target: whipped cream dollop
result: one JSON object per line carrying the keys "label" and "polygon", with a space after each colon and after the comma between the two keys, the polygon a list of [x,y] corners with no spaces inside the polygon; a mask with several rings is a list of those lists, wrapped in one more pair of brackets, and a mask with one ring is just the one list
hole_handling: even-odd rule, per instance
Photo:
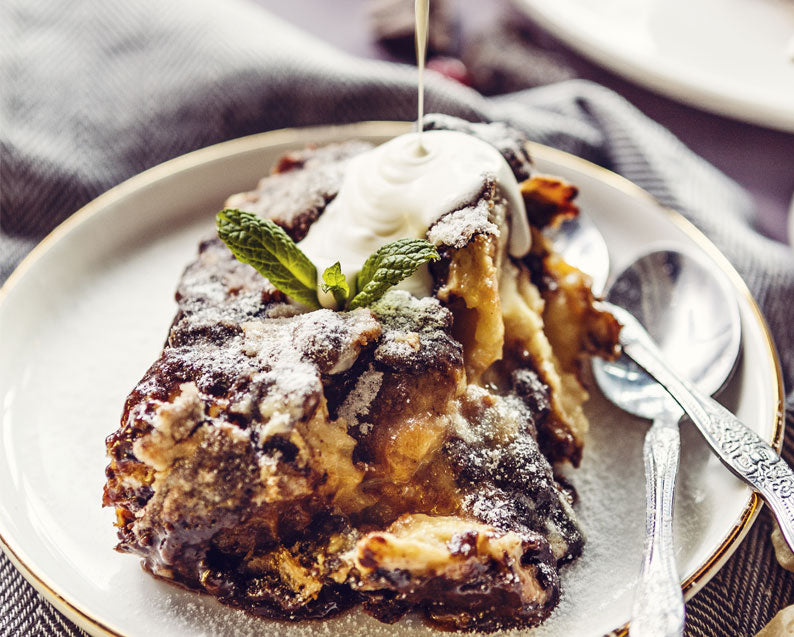
{"label": "whipped cream dollop", "polygon": [[[340,191],[298,245],[321,272],[338,260],[351,286],[366,259],[379,247],[402,238],[424,238],[429,228],[442,216],[472,203],[480,193],[486,176],[495,177],[510,210],[509,253],[516,257],[524,256],[530,249],[531,236],[522,198],[515,177],[507,162],[496,148],[477,138],[457,131],[427,131],[422,134],[420,146],[417,133],[410,133],[395,138],[350,160]],[[423,267],[398,286],[419,297],[431,294],[432,282],[427,267]],[[330,306],[332,302],[328,295],[319,290],[321,302]]]}

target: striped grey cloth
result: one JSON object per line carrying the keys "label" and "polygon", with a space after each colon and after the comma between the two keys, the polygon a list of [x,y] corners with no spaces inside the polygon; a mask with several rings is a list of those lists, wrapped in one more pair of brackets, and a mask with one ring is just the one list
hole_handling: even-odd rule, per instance
{"label": "striped grey cloth", "polygon": [[[384,63],[354,59],[312,39],[242,0],[137,0],[133,3],[120,0],[4,0],[0,5],[0,283],[43,235],[89,200],[128,177],[176,155],[223,140],[274,128],[375,119],[413,119],[416,99],[415,70]],[[794,255],[784,246],[764,238],[751,230],[752,207],[745,193],[617,95],[589,82],[573,81],[491,99],[437,77],[429,77],[427,91],[428,109],[480,120],[505,120],[526,132],[532,139],[569,151],[621,173],[685,215],[712,238],[744,277],[767,317],[781,353],[787,387],[794,387],[794,325],[789,316],[794,294]],[[768,539],[771,519],[764,513],[732,560],[688,606],[688,635],[752,635],[781,607],[794,601],[794,576],[776,567]],[[0,556],[0,635],[74,635],[79,633],[34,593],[5,558]]]}

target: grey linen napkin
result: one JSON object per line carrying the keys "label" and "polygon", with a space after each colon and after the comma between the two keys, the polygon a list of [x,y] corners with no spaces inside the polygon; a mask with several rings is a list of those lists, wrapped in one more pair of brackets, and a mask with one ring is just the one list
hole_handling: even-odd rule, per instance
{"label": "grey linen napkin", "polygon": [[[309,37],[243,0],[100,1],[4,0],[0,10],[0,283],[47,232],[91,199],[130,176],[179,154],[227,139],[275,128],[376,119],[414,119],[416,95],[415,70],[394,65],[351,58]],[[794,387],[794,325],[789,314],[794,295],[794,256],[787,248],[752,231],[752,203],[738,187],[614,93],[591,83],[572,81],[490,99],[432,74],[427,81],[427,109],[475,120],[505,120],[527,133],[531,139],[569,151],[620,173],[646,189],[663,203],[683,213],[710,237],[745,278],[769,322],[782,359],[786,386]],[[794,602],[794,576],[776,566],[769,540],[771,520],[765,511],[733,558],[688,605],[687,635],[753,635],[783,606]],[[4,557],[0,557],[0,635],[70,635],[81,634],[34,592]],[[787,444],[788,461],[794,460],[794,445]],[[790,441],[794,424],[789,416]]]}

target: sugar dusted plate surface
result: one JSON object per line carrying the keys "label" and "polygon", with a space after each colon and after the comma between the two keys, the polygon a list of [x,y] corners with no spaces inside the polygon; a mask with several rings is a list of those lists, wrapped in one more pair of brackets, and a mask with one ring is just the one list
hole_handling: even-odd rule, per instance
{"label": "sugar dusted plate surface", "polygon": [[[286,624],[254,619],[203,597],[155,580],[141,570],[136,557],[114,553],[113,512],[99,508],[105,463],[103,438],[117,427],[124,398],[158,354],[175,310],[173,291],[183,268],[195,255],[198,240],[212,231],[212,217],[228,194],[251,188],[279,154],[306,144],[361,137],[378,142],[407,130],[407,125],[385,122],[266,133],[205,149],[150,170],[100,197],[63,225],[30,256],[0,292],[0,534],[4,550],[47,599],[94,635],[343,635],[440,634],[412,618],[388,627],[356,611],[322,623]],[[641,554],[644,498],[641,447],[646,425],[615,410],[595,392],[588,411],[593,424],[581,469],[569,473],[581,496],[577,509],[589,539],[583,557],[563,571],[563,597],[553,616],[532,635],[602,635],[626,623]],[[763,320],[741,281],[712,245],[675,214],[662,208],[639,189],[611,173],[559,151],[533,145],[537,169],[565,177],[580,187],[579,203],[604,234],[616,270],[653,244],[681,245],[705,252],[732,277],[741,310],[745,348],[740,368],[721,399],[764,438],[779,446],[782,434],[780,369]],[[754,495],[720,465],[690,426],[683,427],[682,473],[676,503],[676,552],[687,596],[693,595],[725,561],[754,519],[758,505]]]}

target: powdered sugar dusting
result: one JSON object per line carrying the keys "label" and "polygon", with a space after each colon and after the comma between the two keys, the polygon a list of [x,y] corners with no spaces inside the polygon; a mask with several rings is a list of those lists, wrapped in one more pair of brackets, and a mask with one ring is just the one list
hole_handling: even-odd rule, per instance
{"label": "powdered sugar dusting", "polygon": [[458,341],[451,337],[452,315],[435,297],[416,298],[404,290],[391,290],[370,308],[383,326],[383,335],[374,353],[374,361],[396,372],[442,368],[449,366],[462,367],[462,346]]}
{"label": "powdered sugar dusting", "polygon": [[378,337],[381,328],[367,310],[363,310],[342,314],[327,310],[321,310],[288,318],[246,322],[241,325],[244,335],[242,349],[247,356],[256,358],[259,366],[267,370],[254,378],[254,382],[262,383],[269,389],[262,397],[259,407],[260,414],[269,420],[279,414],[293,420],[299,418],[308,400],[322,391],[320,373],[335,373],[352,365],[362,346]]}
{"label": "powdered sugar dusting", "polygon": [[437,246],[448,246],[458,249],[463,247],[477,234],[496,235],[499,231],[498,227],[489,220],[491,202],[485,199],[480,199],[475,205],[462,208],[442,217],[436,224],[431,227],[426,236],[427,240]]}
{"label": "powdered sugar dusting", "polygon": [[347,397],[339,410],[339,416],[344,418],[349,427],[359,426],[363,435],[367,434],[372,425],[364,422],[359,421],[368,414],[370,406],[380,390],[383,378],[383,373],[370,368],[361,375],[354,388]]}
{"label": "powdered sugar dusting", "polygon": [[[535,414],[525,399],[513,394],[499,395],[477,386],[469,386],[460,401],[459,417],[453,419],[460,437],[447,443],[447,451],[460,468],[463,482],[471,485],[469,493],[463,498],[463,508],[477,519],[501,529],[527,528],[540,534],[548,540],[556,559],[563,560],[575,557],[582,551],[583,538],[573,513],[565,499],[566,495],[557,485],[549,462],[538,447],[534,422]],[[533,372],[522,370],[525,375]]]}

